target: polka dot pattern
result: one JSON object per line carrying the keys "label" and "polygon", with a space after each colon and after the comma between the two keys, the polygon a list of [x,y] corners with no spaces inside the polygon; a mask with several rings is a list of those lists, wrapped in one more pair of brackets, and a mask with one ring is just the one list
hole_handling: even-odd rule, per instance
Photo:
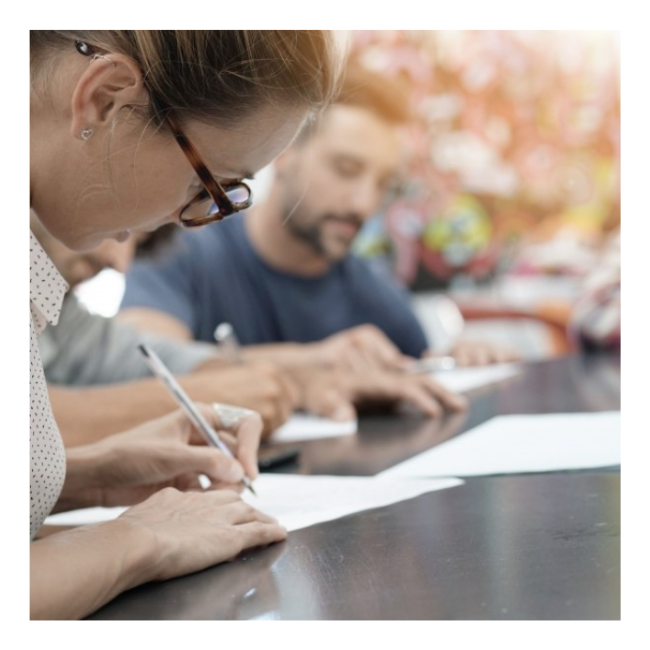
{"label": "polka dot pattern", "polygon": [[51,511],[59,496],[65,476],[65,454],[63,444],[50,405],[36,333],[42,331],[48,323],[56,325],[67,285],[32,234],[30,244],[30,446],[31,467],[30,488],[30,539],[33,539],[46,517]]}

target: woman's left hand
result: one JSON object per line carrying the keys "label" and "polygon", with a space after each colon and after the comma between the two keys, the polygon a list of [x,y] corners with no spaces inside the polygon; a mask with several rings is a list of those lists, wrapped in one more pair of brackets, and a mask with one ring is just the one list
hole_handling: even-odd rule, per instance
{"label": "woman's left hand", "polygon": [[251,480],[257,477],[257,452],[262,430],[262,419],[255,413],[244,417],[227,431],[220,428],[219,418],[213,408],[207,405],[198,405],[202,413],[236,457],[230,458],[217,449],[206,445],[203,438],[181,410],[125,432],[113,435],[93,444],[69,449],[67,477],[57,510],[93,505],[112,506],[137,504],[164,487],[174,487],[180,490],[203,490],[198,476],[206,475],[212,484],[211,489],[222,487],[239,490],[243,487],[241,481],[245,473]]}

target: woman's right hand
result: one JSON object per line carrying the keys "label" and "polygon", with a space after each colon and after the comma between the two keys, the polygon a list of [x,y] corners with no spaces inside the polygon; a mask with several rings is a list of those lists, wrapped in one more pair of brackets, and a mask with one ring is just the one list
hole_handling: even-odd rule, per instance
{"label": "woman's right hand", "polygon": [[107,437],[95,443],[68,449],[66,479],[55,511],[63,511],[81,507],[134,505],[143,501],[159,490],[168,487],[174,487],[184,491],[203,491],[199,475],[206,475],[214,488],[224,487],[243,490],[242,480],[245,474],[252,480],[258,475],[257,454],[262,426],[261,419],[257,413],[251,413],[226,430],[220,427],[220,419],[215,410],[208,405],[196,404],[206,419],[218,432],[222,440],[232,451],[234,459],[215,448],[206,446],[205,441],[182,411],[177,411],[124,432]]}
{"label": "woman's right hand", "polygon": [[142,573],[136,580],[137,584],[153,580],[163,580],[191,573],[234,558],[244,549],[266,545],[284,540],[288,532],[275,519],[257,510],[242,500],[238,494],[229,490],[221,490],[201,492],[181,492],[173,488],[165,488],[141,503],[128,509],[116,520],[116,524],[127,524],[136,532],[142,532],[146,559],[142,564]]}

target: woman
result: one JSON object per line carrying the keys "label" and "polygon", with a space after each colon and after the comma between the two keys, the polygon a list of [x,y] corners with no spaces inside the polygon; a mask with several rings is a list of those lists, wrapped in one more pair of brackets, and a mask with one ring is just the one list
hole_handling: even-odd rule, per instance
{"label": "woman", "polygon": [[[72,250],[90,249],[106,238],[127,239],[131,229],[150,231],[169,221],[193,228],[221,219],[249,206],[252,198],[244,179],[269,162],[289,143],[311,111],[324,105],[333,93],[338,65],[331,34],[317,31],[31,31],[31,208],[49,233]],[[244,548],[281,540],[287,534],[275,521],[249,507],[231,490],[199,491],[198,476],[205,473],[215,484],[232,484],[256,473],[255,457],[260,431],[260,420],[244,419],[228,437],[239,461],[232,461],[214,449],[197,446],[196,434],[180,412],[97,443],[68,451],[67,460],[50,409],[35,334],[48,323],[55,323],[66,284],[32,236],[30,296],[31,300],[30,378],[31,384],[31,538],[35,536],[48,512],[90,505],[136,504],[115,521],[44,537],[31,543],[31,605],[33,618],[74,618],[88,614],[124,590],[150,580],[161,580],[195,571],[233,557]],[[214,426],[220,426],[216,414],[205,409]]]}

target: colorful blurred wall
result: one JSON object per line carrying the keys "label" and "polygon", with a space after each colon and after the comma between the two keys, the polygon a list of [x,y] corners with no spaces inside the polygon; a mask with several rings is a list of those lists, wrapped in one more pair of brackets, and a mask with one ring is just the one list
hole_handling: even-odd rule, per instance
{"label": "colorful blurred wall", "polygon": [[582,275],[588,271],[604,236],[620,226],[620,69],[618,32],[534,31],[359,31],[351,33],[351,54],[368,67],[404,80],[405,97],[416,117],[406,134],[409,145],[409,159],[402,186],[383,213],[366,225],[355,246],[362,256],[387,256],[399,278],[415,291],[444,288],[460,277],[482,283],[502,273]]}

